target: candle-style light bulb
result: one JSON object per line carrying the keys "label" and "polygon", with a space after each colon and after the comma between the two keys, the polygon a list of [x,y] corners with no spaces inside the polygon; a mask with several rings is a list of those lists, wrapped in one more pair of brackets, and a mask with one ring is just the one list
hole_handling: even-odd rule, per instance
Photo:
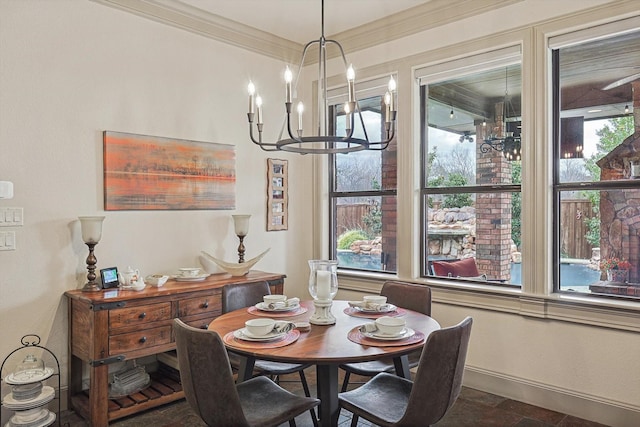
{"label": "candle-style light bulb", "polygon": [[297,105],[298,119],[298,130],[301,131],[302,131],[303,127],[303,118],[304,106],[302,102],[299,102]]}
{"label": "candle-style light bulb", "polygon": [[347,131],[347,134],[350,129],[351,129],[351,112],[349,104],[349,102],[345,102],[344,106],[345,120],[345,128]]}
{"label": "candle-style light bulb", "polygon": [[389,107],[389,111],[395,111],[395,104],[394,99],[396,88],[396,83],[395,79],[391,75],[388,85],[389,103],[388,102]]}
{"label": "candle-style light bulb", "polygon": [[629,106],[627,105],[625,105],[625,109],[624,110],[625,114],[628,114],[629,112]]}
{"label": "candle-style light bulb", "polygon": [[392,95],[390,92],[386,92],[384,98],[384,102],[386,107],[385,120],[387,123],[391,121],[391,114],[392,108],[391,110],[392,99]]}
{"label": "candle-style light bulb", "polygon": [[286,90],[286,101],[284,102],[291,103],[292,101],[292,92],[291,85],[293,77],[292,73],[289,67],[287,65],[284,75]]}
{"label": "candle-style light bulb", "polygon": [[255,86],[251,80],[248,85],[249,101],[249,113],[254,113],[254,104]]}
{"label": "candle-style light bulb", "polygon": [[257,123],[259,124],[263,124],[262,117],[262,103],[263,103],[262,99],[260,95],[257,95],[256,98],[255,102],[257,107]]}
{"label": "candle-style light bulb", "polygon": [[349,102],[354,102],[355,100],[355,72],[351,64],[348,69],[346,74],[348,83],[348,93],[349,99],[348,97]]}

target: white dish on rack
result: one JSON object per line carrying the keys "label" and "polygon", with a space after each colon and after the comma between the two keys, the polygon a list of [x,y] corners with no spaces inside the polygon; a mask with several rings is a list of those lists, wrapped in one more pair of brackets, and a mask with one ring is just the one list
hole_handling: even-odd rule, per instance
{"label": "white dish on rack", "polygon": [[394,335],[385,334],[381,334],[381,333],[377,331],[373,332],[361,332],[365,337],[374,339],[379,340],[386,340],[388,341],[393,340],[397,340],[409,338],[415,334],[414,330],[410,328],[406,328],[402,333]]}
{"label": "white dish on rack", "polygon": [[234,331],[234,337],[238,339],[248,341],[269,341],[277,339],[285,336],[288,332],[272,332],[263,336],[257,336],[252,334],[245,329],[247,328],[242,328]]}
{"label": "white dish on rack", "polygon": [[46,367],[38,374],[31,375],[26,378],[25,374],[20,372],[7,375],[4,380],[7,384],[16,385],[28,384],[31,383],[45,380],[49,378],[53,374],[54,370],[50,367]]}
{"label": "white dish on rack", "polygon": [[4,427],[43,427],[51,425],[55,421],[56,417],[55,413],[48,410],[49,409],[43,408],[40,418],[27,422],[22,422],[18,419],[17,419],[15,414]]}
{"label": "white dish on rack", "polygon": [[22,400],[16,400],[11,393],[3,398],[2,405],[8,409],[13,410],[21,410],[43,405],[49,402],[53,399],[55,395],[55,391],[52,387],[48,386],[44,386],[40,394],[34,398],[30,399]]}

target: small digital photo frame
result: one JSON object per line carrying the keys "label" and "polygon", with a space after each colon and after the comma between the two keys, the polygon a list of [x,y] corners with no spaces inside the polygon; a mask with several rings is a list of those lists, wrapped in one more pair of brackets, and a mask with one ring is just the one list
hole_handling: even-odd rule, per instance
{"label": "small digital photo frame", "polygon": [[114,288],[118,286],[119,284],[117,267],[111,267],[109,268],[101,269],[100,272],[102,283],[103,289]]}

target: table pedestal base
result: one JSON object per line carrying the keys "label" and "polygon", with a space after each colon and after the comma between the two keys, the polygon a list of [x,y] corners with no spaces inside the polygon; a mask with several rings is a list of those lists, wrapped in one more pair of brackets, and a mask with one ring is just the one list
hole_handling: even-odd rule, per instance
{"label": "table pedestal base", "polygon": [[331,312],[332,300],[315,300],[314,302],[315,310],[314,314],[310,317],[309,322],[316,325],[331,325],[336,323],[336,319]]}

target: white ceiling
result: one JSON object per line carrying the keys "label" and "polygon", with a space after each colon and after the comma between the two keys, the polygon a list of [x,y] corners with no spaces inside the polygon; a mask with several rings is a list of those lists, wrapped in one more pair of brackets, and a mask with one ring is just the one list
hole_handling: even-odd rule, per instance
{"label": "white ceiling", "polygon": [[[302,44],[319,38],[321,34],[321,0],[163,0],[168,4],[179,8],[181,4],[209,13],[223,17]],[[324,10],[325,16],[325,36],[330,36],[426,3],[432,0],[325,0]]]}

